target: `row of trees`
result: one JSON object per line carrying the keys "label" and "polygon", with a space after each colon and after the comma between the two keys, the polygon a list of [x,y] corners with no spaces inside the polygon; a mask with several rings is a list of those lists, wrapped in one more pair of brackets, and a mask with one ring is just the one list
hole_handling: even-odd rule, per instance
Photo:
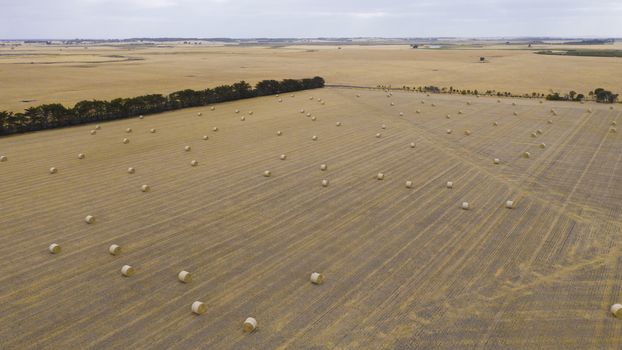
{"label": "row of trees", "polygon": [[254,88],[249,84],[243,81],[230,85],[225,85],[198,91],[188,89],[174,92],[166,96],[158,94],[153,94],[129,98],[119,98],[109,101],[97,100],[79,101],[72,109],[57,103],[40,105],[26,109],[24,113],[14,113],[0,110],[0,135],[4,135],[101,121],[119,119],[140,115],[150,114],[190,107],[203,106],[215,103],[276,94],[324,87],[325,81],[320,76],[308,79],[263,80],[257,83]]}
{"label": "row of trees", "polygon": [[[615,94],[608,90],[602,88],[598,88],[593,91],[589,91],[588,95],[590,99],[600,103],[615,103],[617,100],[619,95]],[[585,95],[578,93],[574,91],[571,91],[567,94],[563,95],[557,92],[553,92],[545,97],[547,100],[566,101],[582,101],[586,99]]]}

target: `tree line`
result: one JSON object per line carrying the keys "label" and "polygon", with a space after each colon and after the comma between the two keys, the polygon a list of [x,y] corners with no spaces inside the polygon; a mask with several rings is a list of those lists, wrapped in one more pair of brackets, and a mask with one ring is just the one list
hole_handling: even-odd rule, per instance
{"label": "tree line", "polygon": [[254,88],[246,82],[242,81],[229,85],[224,85],[199,91],[188,89],[174,92],[168,95],[152,94],[128,98],[119,98],[108,101],[102,100],[86,100],[76,103],[73,108],[68,108],[59,103],[45,104],[28,108],[22,113],[16,113],[5,111],[0,111],[0,135],[4,135],[83,124],[88,123],[127,118],[135,116],[157,113],[190,107],[203,106],[216,103],[276,94],[324,87],[325,82],[322,77],[317,77],[302,79],[264,80],[257,83]]}
{"label": "tree line", "polygon": [[[598,88],[588,93],[590,99],[594,100],[599,103],[614,103],[617,101],[619,94],[615,94],[608,90],[602,88]],[[563,95],[557,92],[554,92],[546,96],[546,100],[567,101],[582,101],[586,99],[586,98],[583,94],[579,94],[575,91],[571,91],[567,94]]]}

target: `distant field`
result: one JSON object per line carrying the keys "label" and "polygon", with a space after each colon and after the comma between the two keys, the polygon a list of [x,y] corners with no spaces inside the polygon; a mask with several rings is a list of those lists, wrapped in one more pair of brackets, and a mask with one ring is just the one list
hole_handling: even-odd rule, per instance
{"label": "distant field", "polygon": [[594,49],[586,50],[573,49],[569,50],[545,50],[535,52],[538,54],[548,55],[569,56],[599,57],[622,57],[622,50],[592,50]]}
{"label": "distant field", "polygon": [[[609,314],[609,305],[621,301],[622,241],[622,132],[610,133],[611,121],[622,122],[621,107],[513,100],[396,92],[389,98],[381,91],[328,88],[288,96],[259,98],[216,105],[215,111],[199,108],[104,123],[96,135],[89,135],[94,124],[0,138],[0,154],[9,158],[0,164],[0,225],[2,232],[0,275],[0,349],[197,349],[617,349],[622,347],[622,322]],[[175,57],[160,55],[163,75],[195,72],[207,81],[217,73],[180,61],[200,62],[205,53]],[[131,71],[128,63],[118,63],[128,87],[170,89],[168,79],[148,85],[148,58]],[[299,58],[301,66],[310,53],[296,49],[253,49],[265,56],[248,67]],[[242,323],[248,315],[257,318],[260,328],[253,334],[242,333]],[[209,310],[202,317],[191,314],[190,305],[194,300],[204,300]],[[106,79],[106,65],[93,69],[92,94],[99,80]],[[324,272],[327,281],[319,287],[308,282],[312,271]],[[59,96],[71,85],[87,79],[77,75],[59,83]],[[175,276],[182,268],[194,274],[192,284],[179,283]],[[138,271],[132,278],[121,277],[119,269],[129,263]],[[107,249],[113,242],[123,247],[121,256],[109,256]],[[51,255],[46,249],[54,241],[64,248],[60,255]],[[336,72],[330,62],[314,61],[319,70]],[[210,54],[232,60],[231,67],[242,63],[235,54]],[[542,62],[559,58],[528,54],[531,59]],[[396,55],[427,57],[422,54],[396,50]],[[382,69],[397,73],[404,61]],[[89,213],[98,219],[92,226],[83,221]],[[512,54],[493,61],[523,59]],[[515,209],[505,209],[506,200],[515,200]],[[355,74],[352,83],[371,78]],[[463,201],[469,201],[472,210],[461,210]],[[142,184],[151,185],[151,192],[140,192]],[[233,74],[223,68],[220,80]],[[379,172],[386,174],[383,181],[374,178]],[[322,178],[330,181],[329,187],[321,187]],[[302,108],[318,120],[299,113]],[[108,91],[127,96],[128,91]]]}
{"label": "distant field", "polygon": [[[434,85],[447,88],[509,91],[518,94],[537,92],[548,93],[552,90],[564,93],[572,90],[585,94],[598,87],[620,93],[622,89],[622,75],[611,73],[622,71],[622,60],[612,57],[582,57],[538,55],[533,52],[552,48],[539,44],[530,49],[525,45],[508,45],[484,46],[476,43],[472,46],[454,46],[450,49],[413,49],[406,45],[363,46],[347,45],[339,49],[335,46],[317,45],[276,47],[234,46],[209,47],[205,46],[171,46],[159,47],[137,46],[96,46],[87,48],[67,47],[24,46],[12,50],[7,47],[0,48],[0,79],[2,86],[0,97],[0,110],[21,111],[27,107],[44,103],[60,102],[69,105],[83,99],[109,99],[156,93],[166,94],[181,89],[199,89],[245,80],[252,83],[265,79],[279,79],[318,75],[324,77],[328,84],[415,86]],[[479,64],[479,57],[484,55],[489,63]],[[573,47],[560,45],[553,48],[560,50]],[[620,48],[618,43],[610,48]]]}

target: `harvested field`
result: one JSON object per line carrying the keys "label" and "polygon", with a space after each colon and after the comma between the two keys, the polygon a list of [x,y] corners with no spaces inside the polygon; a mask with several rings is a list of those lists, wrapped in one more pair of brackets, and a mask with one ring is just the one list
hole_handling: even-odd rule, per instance
{"label": "harvested field", "polygon": [[[383,91],[329,88],[301,92],[280,102],[273,96],[219,104],[213,112],[205,107],[103,123],[93,136],[94,124],[0,138],[0,153],[8,158],[0,164],[0,225],[4,244],[0,246],[0,348],[53,349],[191,349],[198,348],[221,349],[585,349],[622,347],[622,322],[611,314],[610,306],[621,301],[622,255],[622,134],[609,132],[612,122],[622,119],[622,109],[580,104],[453,96],[394,92],[388,101]],[[253,333],[244,333],[242,323],[250,316],[258,322]],[[193,314],[190,306],[197,300],[208,306],[203,315]],[[316,285],[308,280],[312,272],[322,273],[326,280]],[[179,271],[189,271],[193,278],[188,284],[178,281]],[[132,265],[136,274],[125,278],[120,271],[124,265]],[[234,110],[253,111],[243,123]],[[123,248],[117,256],[108,253],[112,243]],[[49,254],[52,242],[63,247],[59,254]],[[121,143],[129,127],[131,143]],[[84,222],[88,214],[97,218],[91,225]],[[299,110],[318,116],[314,122]],[[513,210],[506,209],[506,201],[513,200]],[[149,183],[149,194],[138,190]],[[461,210],[462,202],[469,202],[469,210]],[[321,186],[322,179],[330,179],[330,186]],[[535,54],[533,59],[556,59]],[[50,176],[51,166],[60,170]]]}

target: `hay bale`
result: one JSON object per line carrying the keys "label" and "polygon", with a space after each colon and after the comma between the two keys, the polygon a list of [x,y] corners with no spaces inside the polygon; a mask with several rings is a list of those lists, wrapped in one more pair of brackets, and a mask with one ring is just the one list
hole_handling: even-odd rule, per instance
{"label": "hay bale", "polygon": [[210,138],[206,135],[205,135],[201,138],[204,140],[208,140]]}
{"label": "hay bale", "polygon": [[252,317],[248,317],[244,322],[243,327],[244,332],[249,333],[253,332],[257,327],[257,323],[256,319]]}
{"label": "hay bale", "polygon": [[612,106],[610,106],[609,109],[612,110],[615,108]]}
{"label": "hay bale", "polygon": [[192,160],[190,164],[192,165],[190,166],[196,167],[194,166],[198,166],[198,161],[196,160]]}
{"label": "hay bale", "polygon": [[452,181],[448,181],[446,184],[446,188],[451,189],[453,188],[453,183]]}
{"label": "hay bale", "polygon": [[122,141],[123,144],[127,144],[131,141],[127,138],[124,138]]}
{"label": "hay bale", "polygon": [[248,115],[253,115],[254,113],[251,109],[249,112],[248,110]]}
{"label": "hay bale", "polygon": [[617,122],[616,121],[612,121],[611,124],[612,126],[616,126],[617,124]]}
{"label": "hay bale", "polygon": [[497,99],[497,103],[501,103],[501,100],[499,99]]}
{"label": "hay bale", "polygon": [[515,110],[513,113],[514,116],[518,116],[518,114]]}
{"label": "hay bale", "polygon": [[421,112],[418,108],[416,111],[416,114],[420,114]]}
{"label": "hay bale", "polygon": [[383,180],[385,176],[383,173],[379,173],[376,175],[376,179],[379,180]]}
{"label": "hay bale", "polygon": [[141,191],[144,192],[149,192],[150,190],[150,186],[149,186],[145,184],[141,186]]}
{"label": "hay bale", "polygon": [[282,103],[283,101],[280,97],[278,100],[279,103]]}
{"label": "hay bale", "polygon": [[202,315],[203,314],[207,311],[207,307],[205,303],[198,301],[196,301],[192,303],[191,308],[192,312],[198,315]]}
{"label": "hay bale", "polygon": [[452,129],[447,129],[446,132],[447,134],[451,134],[452,133]]}
{"label": "hay bale", "polygon": [[96,221],[95,217],[91,215],[87,215],[85,218],[85,222],[88,224],[94,224]]}
{"label": "hay bale", "polygon": [[279,158],[281,159],[279,160],[286,160],[287,156],[285,154],[281,154]]}
{"label": "hay bale", "polygon": [[213,132],[217,132],[219,130],[218,127],[213,127],[212,130]]}
{"label": "hay bale", "polygon": [[436,107],[436,104],[434,103],[431,104],[432,107]]}
{"label": "hay bale", "polygon": [[241,112],[240,111],[239,109],[235,109],[235,111],[233,111],[237,114]]}
{"label": "hay bale", "polygon": [[622,305],[620,304],[613,304],[610,308],[611,313],[616,317],[618,318],[622,318]]}
{"label": "hay bale", "polygon": [[81,153],[78,154],[78,159],[84,159],[85,158],[85,154]]}
{"label": "hay bale", "polygon": [[90,130],[90,134],[92,135],[96,135],[96,130]]}
{"label": "hay bale", "polygon": [[316,121],[316,117],[314,116],[312,117],[311,118],[312,121]]}
{"label": "hay bale", "polygon": [[309,100],[314,100],[314,97],[309,97]]}
{"label": "hay bale", "polygon": [[294,98],[295,96],[295,94],[291,94],[290,97]]}
{"label": "hay bale", "polygon": [[526,158],[530,158],[530,153],[526,151],[526,152],[523,153],[523,157]]}
{"label": "hay bale", "polygon": [[375,136],[377,138],[381,138],[381,134],[380,133],[376,133]]}
{"label": "hay bale", "polygon": [[356,97],[359,98],[360,98],[360,94],[356,94]]}
{"label": "hay bale", "polygon": [[467,105],[471,105],[471,101],[467,101],[466,103]]}
{"label": "hay bale", "polygon": [[312,138],[313,141],[317,141],[318,137],[315,135],[313,135]]}
{"label": "hay bale", "polygon": [[470,205],[469,202],[462,202],[461,207],[464,210],[468,210],[470,209]]}
{"label": "hay bale", "polygon": [[544,143],[542,143],[538,146],[542,149],[546,148],[546,144]]}
{"label": "hay bale", "polygon": [[447,114],[446,117],[446,119],[451,119],[451,118],[450,114]]}
{"label": "hay bale", "polygon": [[470,136],[471,135],[471,131],[467,129],[467,130],[464,131],[464,133],[466,136]]}
{"label": "hay bale", "polygon": [[214,111],[215,109],[214,105],[213,107],[212,105],[210,108],[211,111]]}
{"label": "hay bale", "polygon": [[392,102],[389,104],[392,106],[396,105]]}
{"label": "hay bale", "polygon": [[410,143],[410,148],[415,148],[416,146],[417,145],[413,142]]}
{"label": "hay bale", "polygon": [[540,102],[538,103],[543,104],[543,101],[541,100],[538,101]]}
{"label": "hay bale", "polygon": [[549,124],[553,124],[553,121],[552,120],[548,120],[547,123]]}
{"label": "hay bale", "polygon": [[617,133],[617,129],[615,127],[611,127],[610,130],[611,133]]}
{"label": "hay bale", "polygon": [[493,126],[498,126],[499,125],[497,121],[495,121],[494,123],[493,121]]}
{"label": "hay bale", "polygon": [[115,256],[121,254],[121,248],[120,246],[116,244],[111,244],[113,245],[110,245],[108,250],[111,255]]}
{"label": "hay bale", "polygon": [[134,275],[135,274],[135,270],[132,266],[128,265],[124,265],[121,269],[121,271],[122,275],[126,277],[130,277]]}
{"label": "hay bale", "polygon": [[140,114],[139,119],[143,119],[144,117],[145,116],[141,115]]}
{"label": "hay bale", "polygon": [[188,145],[184,147],[184,150],[187,152],[191,151],[191,146]]}
{"label": "hay bale", "polygon": [[6,156],[2,155],[1,157],[0,155],[0,162],[4,162],[8,161],[8,158]]}
{"label": "hay bale", "polygon": [[127,170],[127,171],[129,174],[133,174],[135,173],[135,169],[133,167],[129,167]]}
{"label": "hay bale", "polygon": [[325,105],[325,101],[323,101],[322,100],[321,105]]}
{"label": "hay bale", "polygon": [[156,129],[152,128],[150,129],[150,133],[156,133]]}
{"label": "hay bale", "polygon": [[327,169],[327,164],[324,164],[324,163],[320,165],[320,170],[322,171],[326,171]]}
{"label": "hay bale", "polygon": [[543,131],[541,129],[537,129],[536,132],[538,134],[543,134]]}
{"label": "hay bale", "polygon": [[311,283],[319,285],[324,283],[325,277],[323,274],[317,272],[313,272],[310,276],[310,279]]}
{"label": "hay bale", "polygon": [[500,164],[500,159],[496,158],[494,158],[493,161],[493,163],[497,165]]}
{"label": "hay bale", "polygon": [[329,184],[329,180],[325,179],[323,179],[321,183],[323,187],[327,187]]}
{"label": "hay bale", "polygon": [[282,131],[278,130],[276,133],[277,136],[281,136],[282,135]]}
{"label": "hay bale", "polygon": [[267,170],[265,170],[263,174],[264,177],[270,177],[271,175],[271,171]]}
{"label": "hay bale", "polygon": [[187,271],[183,270],[178,273],[178,280],[183,283],[188,283],[192,282],[192,274]]}
{"label": "hay bale", "polygon": [[507,200],[505,204],[505,207],[509,209],[514,209],[514,201],[511,200]]}
{"label": "hay bale", "polygon": [[96,125],[95,128],[95,130],[100,130],[101,128],[101,126],[100,125]]}
{"label": "hay bale", "polygon": [[516,103],[514,102],[512,102],[512,106],[516,106]]}
{"label": "hay bale", "polygon": [[532,138],[538,137],[537,136],[536,132],[532,132],[531,135]]}
{"label": "hay bale", "polygon": [[245,121],[245,117],[243,115],[240,119],[241,121]]}
{"label": "hay bale", "polygon": [[425,104],[425,100],[421,100],[421,104]]}
{"label": "hay bale", "polygon": [[49,173],[52,174],[56,174],[58,172],[57,168],[53,167],[52,166],[49,170]]}
{"label": "hay bale", "polygon": [[301,109],[300,112],[302,114],[306,111],[303,109]]}
{"label": "hay bale", "polygon": [[306,116],[307,117],[311,117],[311,113],[307,113]]}
{"label": "hay bale", "polygon": [[132,128],[126,128],[125,132],[127,133],[131,133],[132,132]]}
{"label": "hay bale", "polygon": [[406,181],[405,184],[406,188],[411,189],[413,186],[413,182],[411,181]]}
{"label": "hay bale", "polygon": [[458,112],[459,115],[462,115],[463,113],[462,109],[461,111],[460,109]]}
{"label": "hay bale", "polygon": [[199,112],[198,111],[197,116],[202,116],[202,114],[203,113]]}
{"label": "hay bale", "polygon": [[338,126],[338,127],[342,125],[342,123],[340,122],[336,122],[336,126]]}
{"label": "hay bale", "polygon": [[384,124],[382,124],[381,127],[382,129],[386,129],[386,125]]}
{"label": "hay bale", "polygon": [[588,108],[587,111],[588,113],[592,113],[592,109],[590,108]]}
{"label": "hay bale", "polygon": [[55,243],[52,243],[48,248],[49,252],[52,254],[59,254],[61,251],[61,246]]}
{"label": "hay bale", "polygon": [[404,113],[402,112],[399,113],[400,116],[404,116]]}

